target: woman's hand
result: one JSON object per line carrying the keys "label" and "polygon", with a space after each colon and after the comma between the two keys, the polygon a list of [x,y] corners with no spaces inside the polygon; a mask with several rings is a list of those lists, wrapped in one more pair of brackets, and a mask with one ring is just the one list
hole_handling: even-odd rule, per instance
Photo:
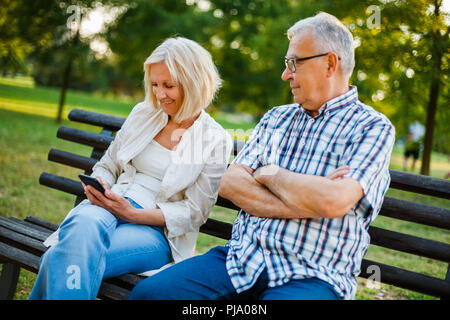
{"label": "woman's hand", "polygon": [[87,186],[82,183],[85,193],[90,202],[95,205],[99,206],[110,212],[112,214],[117,218],[131,223],[134,222],[136,215],[136,209],[123,197],[116,194],[111,191],[108,183],[104,182],[99,178],[96,178],[102,185],[105,189],[105,193],[104,195],[93,187],[88,185]]}
{"label": "woman's hand", "polygon": [[96,177],[97,181],[104,187],[105,191],[108,190],[112,189],[111,188],[111,187],[107,182],[103,181],[100,177]]}

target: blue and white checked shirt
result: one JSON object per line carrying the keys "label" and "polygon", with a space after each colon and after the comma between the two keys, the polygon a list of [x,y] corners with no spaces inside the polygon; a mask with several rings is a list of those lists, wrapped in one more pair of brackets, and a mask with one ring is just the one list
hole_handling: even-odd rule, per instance
{"label": "blue and white checked shirt", "polygon": [[359,101],[356,87],[351,86],[348,92],[327,102],[319,111],[318,116],[313,117],[297,104],[276,107],[267,112],[253,131],[251,137],[234,161],[255,169],[272,163],[297,173],[325,176],[341,166],[348,165],[351,172],[346,176],[358,180],[364,191],[364,197],[348,212],[341,218],[327,219],[323,218],[307,219],[271,219],[252,216],[241,210],[234,223],[231,238],[227,244],[229,248],[226,264],[231,280],[238,293],[251,288],[265,267],[267,269],[270,287],[281,285],[292,279],[315,277],[330,283],[341,297],[348,299],[354,299],[357,285],[356,276],[360,273],[361,263],[370,243],[370,238],[367,231],[371,222],[375,219],[380,209],[390,182],[388,167],[395,138],[395,128],[385,116]]}

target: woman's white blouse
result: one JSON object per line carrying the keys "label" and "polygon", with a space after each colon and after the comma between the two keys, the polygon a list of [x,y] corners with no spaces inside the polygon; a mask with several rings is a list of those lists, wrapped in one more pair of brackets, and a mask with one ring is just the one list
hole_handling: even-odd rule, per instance
{"label": "woman's white blouse", "polygon": [[144,208],[156,208],[155,199],[160,190],[162,181],[164,177],[165,173],[171,162],[171,158],[172,150],[170,150],[161,145],[153,139],[136,157],[132,159],[131,163],[136,169],[136,173],[135,177],[130,185],[129,189],[125,192],[124,196],[132,199],[137,203]]}
{"label": "woman's white blouse", "polygon": [[[227,167],[232,149],[232,140],[229,134],[211,117],[203,110],[192,126],[185,131],[176,149],[171,152],[171,159],[162,178],[159,190],[155,196],[154,202],[164,215],[166,226],[164,230],[175,262],[191,257],[194,252],[200,226],[205,223],[213,206],[217,199],[220,180]],[[99,177],[110,184],[112,192],[124,196],[131,191],[130,187],[140,174],[135,166],[136,157],[141,153],[168,122],[168,116],[161,110],[143,102],[136,105],[131,112],[102,158],[94,165],[92,176]],[[43,243],[48,246],[58,242],[58,230]],[[143,203],[145,209],[152,208]],[[78,205],[88,202],[87,198]]]}

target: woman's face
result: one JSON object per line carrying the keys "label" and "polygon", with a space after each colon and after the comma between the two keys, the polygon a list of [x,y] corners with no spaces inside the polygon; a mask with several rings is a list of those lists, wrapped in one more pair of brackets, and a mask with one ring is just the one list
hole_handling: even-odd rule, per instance
{"label": "woman's face", "polygon": [[151,85],[153,92],[161,107],[164,112],[173,118],[175,116],[182,104],[184,96],[183,91],[181,85],[174,81],[171,76],[169,70],[164,62],[159,62],[151,65],[150,70],[150,77]]}

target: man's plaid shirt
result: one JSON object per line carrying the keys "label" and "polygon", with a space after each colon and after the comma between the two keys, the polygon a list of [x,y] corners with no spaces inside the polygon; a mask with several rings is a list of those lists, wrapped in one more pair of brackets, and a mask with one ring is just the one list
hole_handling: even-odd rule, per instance
{"label": "man's plaid shirt", "polygon": [[269,277],[269,286],[277,286],[285,283],[292,279],[315,277],[330,283],[341,297],[348,299],[354,299],[357,285],[356,276],[360,273],[361,261],[369,246],[370,238],[367,231],[370,224],[377,216],[390,182],[388,167],[395,138],[395,129],[386,117],[359,101],[356,87],[351,87],[348,92],[327,102],[319,111],[317,116],[313,117],[298,104],[287,105],[276,107],[267,112],[253,131],[251,137],[234,161],[255,169],[272,163],[297,173],[325,176],[341,166],[348,165],[351,172],[345,176],[358,180],[364,191],[364,197],[349,211],[342,218],[326,219],[271,219],[252,216],[241,210],[233,226],[232,239],[226,244],[229,248],[226,265],[232,282],[238,293],[244,291],[253,285],[265,267]]}

